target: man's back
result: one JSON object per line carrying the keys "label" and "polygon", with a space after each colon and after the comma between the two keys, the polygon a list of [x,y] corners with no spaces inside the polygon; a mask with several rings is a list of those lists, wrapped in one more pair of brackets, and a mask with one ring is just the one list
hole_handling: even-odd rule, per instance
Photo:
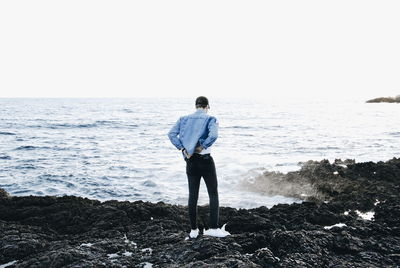
{"label": "man's back", "polygon": [[199,146],[206,150],[214,143],[218,136],[218,123],[216,118],[207,114],[204,109],[199,109],[193,113],[179,118],[179,119],[169,132],[168,135],[169,138],[176,148],[180,150],[184,148],[191,156],[194,152],[196,147]]}

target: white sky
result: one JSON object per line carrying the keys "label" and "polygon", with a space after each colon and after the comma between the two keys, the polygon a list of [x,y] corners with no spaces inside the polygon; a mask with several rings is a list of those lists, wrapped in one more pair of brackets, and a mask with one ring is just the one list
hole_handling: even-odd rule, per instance
{"label": "white sky", "polygon": [[105,97],[190,96],[205,95],[209,97],[234,96],[247,96],[252,98],[297,97],[302,96],[318,98],[349,96],[367,98],[400,94],[400,1],[323,1],[243,1],[192,1],[188,0],[178,1],[100,1],[70,0],[30,1],[1,0],[0,5],[0,97]]}

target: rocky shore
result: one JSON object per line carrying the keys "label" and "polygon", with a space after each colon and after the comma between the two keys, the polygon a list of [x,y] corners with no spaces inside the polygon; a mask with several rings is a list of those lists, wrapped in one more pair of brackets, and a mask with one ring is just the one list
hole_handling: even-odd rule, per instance
{"label": "rocky shore", "polygon": [[367,103],[383,103],[381,102],[388,103],[400,103],[400,94],[399,96],[393,97],[381,97],[373,99],[367,101]]}
{"label": "rocky shore", "polygon": [[[161,203],[108,201],[104,202],[71,196],[57,197],[45,196],[13,197],[0,188],[0,267],[200,267],[396,267],[400,267],[400,159],[395,158],[385,162],[356,163],[352,160],[329,162],[306,162],[299,171],[286,174],[266,173],[252,182],[243,184],[248,190],[272,194],[285,194],[289,196],[300,197],[305,201],[301,203],[275,205],[271,208],[239,209],[220,207],[220,223],[227,223],[226,229],[233,235],[220,239],[200,235],[197,239],[186,239],[189,230],[187,210],[186,206],[178,206]],[[199,210],[199,228],[207,228],[208,207],[203,205]]]}

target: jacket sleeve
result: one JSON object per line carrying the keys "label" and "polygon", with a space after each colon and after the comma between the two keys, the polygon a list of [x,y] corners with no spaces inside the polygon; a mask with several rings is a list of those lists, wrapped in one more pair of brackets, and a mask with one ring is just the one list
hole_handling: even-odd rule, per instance
{"label": "jacket sleeve", "polygon": [[212,116],[208,123],[208,137],[204,140],[199,140],[200,145],[205,149],[206,149],[212,145],[216,140],[218,137],[218,122],[216,118]]}
{"label": "jacket sleeve", "polygon": [[184,148],[179,138],[178,137],[180,130],[180,126],[181,118],[179,118],[179,119],[175,124],[170,130],[168,133],[168,136],[171,142],[177,149],[181,150]]}

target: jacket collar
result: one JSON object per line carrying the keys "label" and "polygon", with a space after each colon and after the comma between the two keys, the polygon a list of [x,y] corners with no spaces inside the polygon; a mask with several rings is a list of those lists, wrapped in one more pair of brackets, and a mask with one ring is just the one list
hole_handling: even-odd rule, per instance
{"label": "jacket collar", "polygon": [[206,110],[204,109],[199,108],[195,110],[197,111],[194,113],[206,113]]}

